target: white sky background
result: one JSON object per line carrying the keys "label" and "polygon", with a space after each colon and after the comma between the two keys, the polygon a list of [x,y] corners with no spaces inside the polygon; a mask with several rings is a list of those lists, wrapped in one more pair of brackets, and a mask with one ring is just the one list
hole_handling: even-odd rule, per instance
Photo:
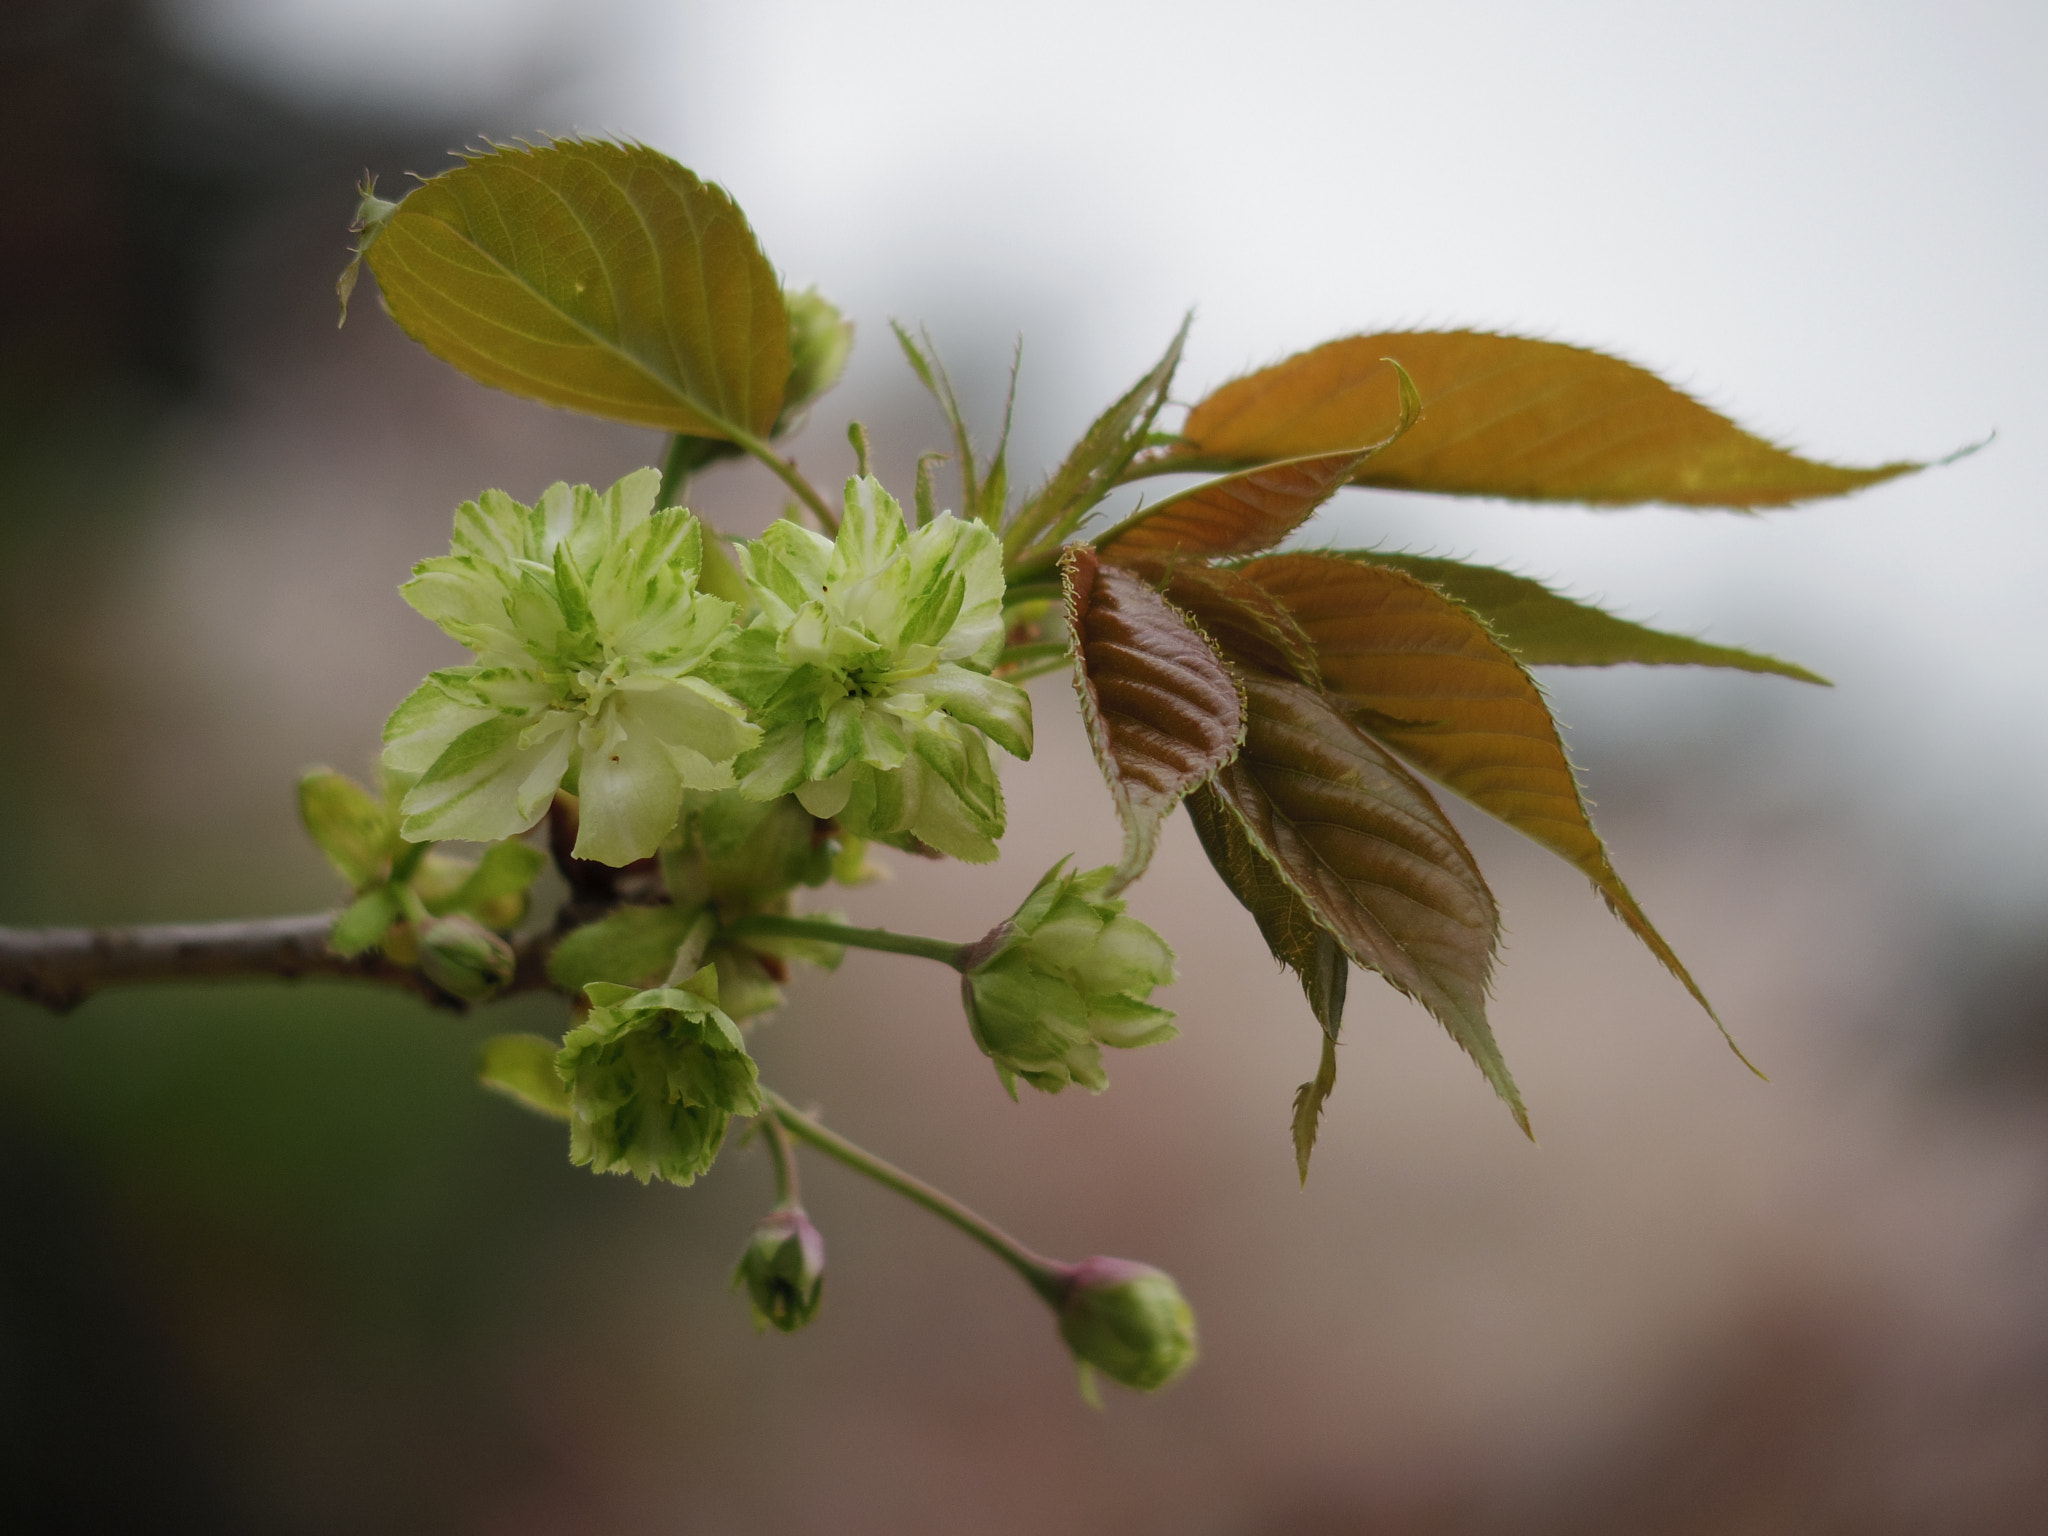
{"label": "white sky background", "polygon": [[[818,283],[864,327],[852,388],[895,366],[886,318],[926,319],[962,373],[1025,332],[1018,471],[1027,478],[1153,360],[1187,305],[1199,307],[1180,395],[1329,337],[1389,325],[1477,324],[1606,347],[1659,370],[1764,433],[1848,462],[1938,456],[1997,429],[1997,442],[1970,460],[1836,504],[1756,519],[1665,511],[1601,514],[1347,493],[1323,525],[1339,543],[1395,542],[1509,565],[1670,627],[1794,656],[1842,684],[1775,710],[1854,758],[1859,803],[1902,847],[1943,845],[1928,881],[2048,891],[2048,710],[2042,591],[2048,555],[2048,7],[2021,3],[1415,4],[1012,4],[497,0],[180,0],[178,26],[197,45],[313,93],[439,105],[500,100],[509,82],[566,78],[533,104],[531,131],[598,131],[644,139],[732,189],[790,279]],[[1774,681],[1668,674],[1559,686],[1573,719],[1623,707],[1682,722]],[[969,397],[992,404],[997,379],[975,379]]]}

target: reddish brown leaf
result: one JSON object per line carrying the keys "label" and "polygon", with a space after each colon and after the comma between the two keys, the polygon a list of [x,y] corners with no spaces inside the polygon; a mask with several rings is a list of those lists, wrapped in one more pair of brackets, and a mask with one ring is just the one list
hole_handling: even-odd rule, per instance
{"label": "reddish brown leaf", "polygon": [[1244,733],[1243,703],[1237,683],[1210,642],[1137,575],[1099,562],[1092,548],[1071,545],[1060,558],[1076,664],[1076,684],[1092,744],[1124,827],[1127,842],[1116,885],[1128,884],[1149,864],[1161,821],[1183,797],[1233,756]]}
{"label": "reddish brown leaf", "polygon": [[1314,647],[1286,607],[1256,583],[1231,568],[1148,558],[1116,561],[1130,566],[1186,614],[1233,660],[1315,685],[1320,683]]}
{"label": "reddish brown leaf", "polygon": [[1107,558],[1127,562],[1136,557],[1180,554],[1207,557],[1257,553],[1279,543],[1350,479],[1374,450],[1354,447],[1344,451],[1268,464],[1199,484],[1138,511],[1104,535],[1097,545]]}
{"label": "reddish brown leaf", "polygon": [[1426,773],[1570,861],[1592,881],[1608,905],[1711,1014],[1710,1003],[1619,878],[1594,828],[1551,712],[1535,681],[1470,612],[1432,588],[1401,572],[1352,559],[1318,555],[1279,555],[1251,562],[1242,571],[1288,607],[1318,650],[1325,683],[1350,704],[1368,712],[1367,727]]}
{"label": "reddish brown leaf", "polygon": [[1486,1020],[1485,1004],[1499,919],[1495,903],[1469,851],[1428,793],[1322,691],[1252,671],[1244,676],[1249,722],[1244,748],[1216,777],[1217,796],[1234,812],[1247,839],[1267,859],[1353,962],[1372,969],[1427,1008],[1473,1058],[1526,1131],[1527,1117]]}

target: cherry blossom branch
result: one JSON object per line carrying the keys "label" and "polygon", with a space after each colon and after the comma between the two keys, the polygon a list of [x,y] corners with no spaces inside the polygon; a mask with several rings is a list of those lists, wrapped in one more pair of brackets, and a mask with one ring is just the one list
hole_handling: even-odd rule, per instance
{"label": "cherry blossom branch", "polygon": [[[169,924],[111,928],[0,928],[0,994],[11,995],[64,1014],[104,988],[119,985],[236,978],[367,981],[411,991],[434,1005],[460,1011],[468,1005],[442,992],[416,970],[396,964],[375,951],[352,959],[339,956],[327,945],[335,914],[323,913],[200,924]],[[519,968],[508,992],[547,986],[540,944],[530,941],[518,947]]]}

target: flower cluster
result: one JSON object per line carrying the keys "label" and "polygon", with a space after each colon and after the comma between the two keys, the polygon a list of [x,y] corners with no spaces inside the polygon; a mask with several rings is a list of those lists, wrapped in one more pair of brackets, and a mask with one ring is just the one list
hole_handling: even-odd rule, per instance
{"label": "flower cluster", "polygon": [[1043,1091],[1056,1092],[1075,1082],[1098,1092],[1108,1084],[1101,1062],[1101,1046],[1131,1048],[1165,1041],[1177,1035],[1172,1013],[1147,1001],[1153,989],[1174,979],[1173,953],[1154,930],[1126,914],[1124,901],[1104,894],[1116,870],[1108,866],[1083,873],[1063,873],[1064,860],[1044,877],[1016,913],[976,945],[965,967],[961,989],[974,1040],[994,1062],[1001,1081],[1014,1097],[1018,1077]]}
{"label": "flower cluster", "polygon": [[1001,651],[1004,585],[1000,547],[987,526],[941,514],[912,533],[898,503],[871,477],[849,481],[838,537],[831,541],[790,521],[778,522],[741,552],[742,567],[759,614],[725,658],[726,676],[768,734],[740,764],[742,792],[761,799],[792,792],[814,816],[836,819],[852,836],[882,838],[910,836],[954,857],[977,862],[993,859],[1005,822],[1002,794],[983,737],[1024,759],[1032,749],[1031,707],[1023,689],[987,675]]}
{"label": "flower cluster", "polygon": [[402,803],[404,838],[498,840],[532,827],[559,789],[581,797],[575,856],[617,866],[652,855],[675,825],[687,791],[731,788],[762,802],[794,792],[807,811],[861,838],[913,839],[965,860],[991,860],[1004,827],[1003,799],[985,740],[1024,758],[1031,750],[1030,702],[1021,689],[988,676],[1001,650],[1004,584],[999,546],[987,527],[941,514],[912,533],[898,505],[871,477],[850,481],[836,540],[783,520],[740,552],[753,616],[741,629],[736,604],[702,590],[703,532],[688,511],[655,508],[660,477],[649,468],[602,492],[556,484],[532,508],[494,491],[459,509],[450,555],[422,562],[402,591],[411,604],[476,654],[476,664],[434,672],[392,715],[385,729],[385,768],[412,781]]}

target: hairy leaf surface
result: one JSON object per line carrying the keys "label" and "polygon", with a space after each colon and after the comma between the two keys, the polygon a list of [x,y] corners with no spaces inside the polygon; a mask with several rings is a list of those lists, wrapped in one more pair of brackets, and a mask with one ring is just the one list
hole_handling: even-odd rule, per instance
{"label": "hairy leaf surface", "polygon": [[1119,561],[1145,578],[1175,606],[1193,618],[1230,659],[1314,685],[1321,684],[1314,646],[1286,606],[1240,572],[1230,568],[1147,558]]}
{"label": "hairy leaf surface", "polygon": [[1369,729],[1426,773],[1571,862],[1590,879],[1609,906],[1709,1013],[1712,1006],[1622,882],[1593,826],[1553,717],[1535,681],[1468,610],[1404,572],[1325,555],[1278,555],[1254,561],[1243,572],[1287,605],[1317,648],[1326,684],[1349,703],[1370,712]]}
{"label": "hairy leaf surface", "polygon": [[1559,594],[1533,580],[1504,571],[1448,559],[1374,551],[1342,552],[1346,557],[1397,569],[1428,583],[1479,615],[1501,642],[1527,665],[1601,666],[1623,664],[1708,666],[1777,675],[1829,687],[1828,680],[1795,664],[1765,655],[1652,629]]}
{"label": "hairy leaf surface", "polygon": [[1386,437],[1396,421],[1390,357],[1412,373],[1425,410],[1415,429],[1359,467],[1355,483],[1399,489],[1610,505],[1653,503],[1756,509],[1842,494],[1922,467],[1902,462],[1860,469],[1817,462],[1767,442],[1641,368],[1591,350],[1551,342],[1466,331],[1377,334],[1334,341],[1222,386],[1192,409],[1177,454],[1213,468],[1325,453]]}
{"label": "hairy leaf surface", "polygon": [[1233,755],[1244,735],[1244,710],[1237,682],[1211,644],[1136,574],[1102,564],[1090,548],[1073,545],[1060,560],[1076,667],[1075,681],[1089,735],[1125,831],[1125,850],[1113,890],[1136,878],[1151,860],[1160,823],[1179,801]]}
{"label": "hairy leaf surface", "polygon": [[741,212],[725,193],[651,148],[594,141],[563,141],[536,148],[507,145],[476,156],[413,190],[386,219],[366,255],[394,319],[415,340],[474,379],[548,404],[697,437],[730,438],[735,430],[763,437],[775,426],[792,368],[790,325],[780,285]]}
{"label": "hairy leaf surface", "polygon": [[1236,815],[1249,842],[1271,862],[1353,962],[1377,971],[1398,989],[1422,1003],[1469,1053],[1527,1132],[1527,1115],[1494,1040],[1484,1009],[1499,921],[1494,900],[1463,841],[1426,791],[1320,690],[1250,671],[1244,677],[1250,722],[1244,748],[1215,778],[1218,795]]}

